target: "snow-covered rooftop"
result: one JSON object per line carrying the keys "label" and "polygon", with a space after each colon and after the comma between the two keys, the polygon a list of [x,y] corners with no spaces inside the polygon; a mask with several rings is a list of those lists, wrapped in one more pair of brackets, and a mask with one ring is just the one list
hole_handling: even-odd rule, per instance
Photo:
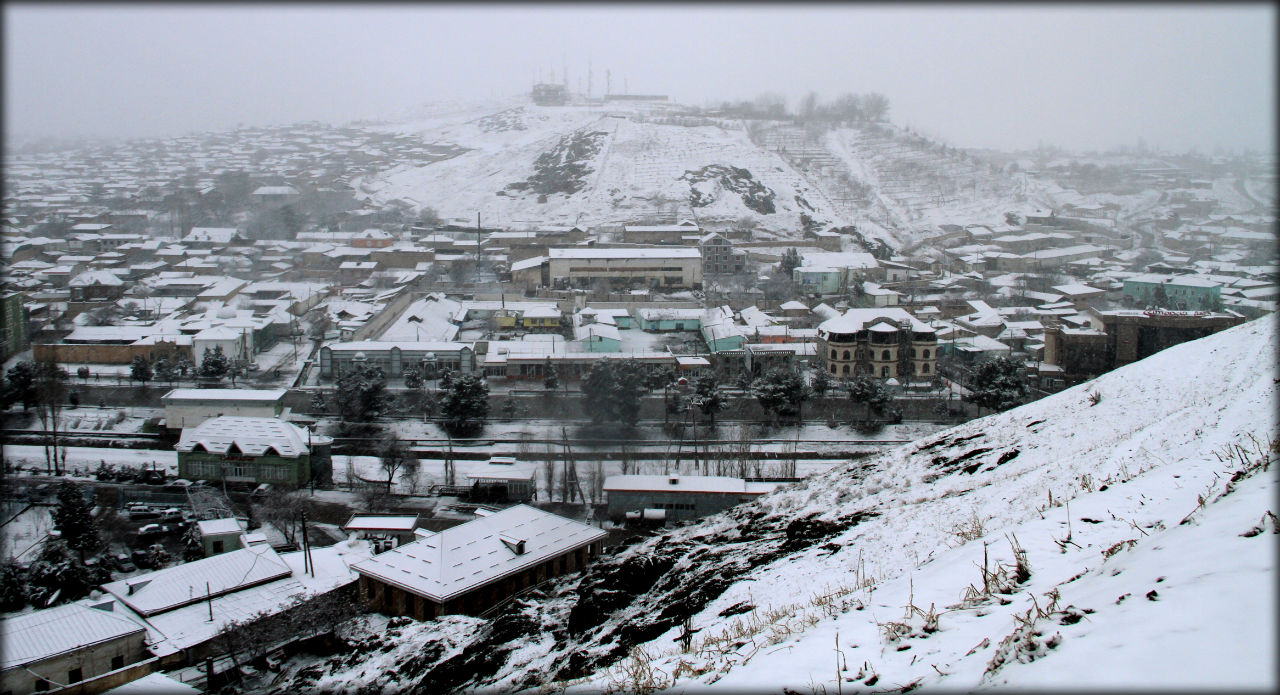
{"label": "snow-covered rooftop", "polygon": [[244,454],[252,456],[262,456],[271,448],[280,457],[295,458],[309,453],[309,444],[325,444],[332,441],[329,437],[312,433],[288,422],[274,418],[233,416],[220,416],[206,420],[194,428],[185,428],[175,448],[180,452],[203,451],[227,454],[234,447]]}
{"label": "snow-covered rooftop", "polygon": [[288,391],[284,389],[202,389],[180,388],[169,391],[160,398],[165,404],[187,401],[229,401],[276,402],[283,398]]}
{"label": "snow-covered rooftop", "polygon": [[255,545],[142,575],[104,584],[102,588],[140,615],[150,616],[221,595],[290,575],[291,570],[269,545]]}
{"label": "snow-covered rooftop", "polygon": [[772,492],[782,483],[768,482],[749,482],[741,478],[722,476],[677,475],[612,475],[605,479],[603,489],[607,492],[671,492],[694,493],[737,494],[757,495]]}
{"label": "snow-covered rooftop", "polygon": [[143,627],[129,619],[114,613],[89,607],[88,602],[78,602],[9,617],[0,622],[0,642],[5,646],[0,660],[0,669],[5,670],[45,659],[81,648],[141,631]]}
{"label": "snow-covered rooftop", "polygon": [[[440,602],[502,577],[604,538],[607,531],[524,505],[518,505],[400,546],[352,566],[355,570]],[[517,553],[502,537],[524,542],[524,553]]]}

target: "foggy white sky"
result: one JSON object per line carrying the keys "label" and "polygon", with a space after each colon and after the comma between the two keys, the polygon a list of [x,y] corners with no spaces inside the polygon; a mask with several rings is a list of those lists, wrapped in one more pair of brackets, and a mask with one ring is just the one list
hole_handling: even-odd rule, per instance
{"label": "foggy white sky", "polygon": [[388,116],[433,99],[485,98],[527,93],[540,65],[560,75],[563,55],[568,61],[570,87],[576,89],[592,56],[596,94],[603,92],[605,68],[612,69],[614,91],[621,91],[624,75],[631,92],[665,93],[686,104],[752,97],[764,91],[781,91],[794,103],[809,89],[828,99],[842,92],[880,91],[891,99],[890,119],[962,147],[1022,148],[1044,142],[1075,149],[1106,148],[1139,140],[1168,149],[1274,149],[1275,93],[1275,8],[1269,5],[1028,6],[730,5],[498,5],[468,6],[241,5],[39,6],[6,4],[4,11],[4,112],[6,133],[17,136],[76,135],[150,136],[315,119],[338,123],[357,118]]}

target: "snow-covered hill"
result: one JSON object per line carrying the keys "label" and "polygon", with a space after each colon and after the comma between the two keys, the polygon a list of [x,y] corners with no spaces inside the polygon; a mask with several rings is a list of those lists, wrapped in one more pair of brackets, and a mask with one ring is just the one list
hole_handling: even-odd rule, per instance
{"label": "snow-covered hill", "polygon": [[[294,662],[274,690],[513,690],[525,688],[696,692],[702,690],[890,691],[923,687],[1274,688],[1276,521],[1275,325],[1264,318],[1175,348],[1026,406],[966,423],[872,459],[862,459],[705,520],[642,541],[539,593],[510,604],[491,622],[456,616],[432,623],[378,619],[360,634],[352,651],[324,662]],[[694,632],[686,647],[679,639],[686,621]]]}
{"label": "snow-covered hill", "polygon": [[446,218],[473,219],[477,211],[490,223],[514,227],[553,224],[613,225],[648,221],[667,224],[688,216],[710,227],[733,223],[755,226],[763,238],[797,238],[803,233],[802,214],[822,228],[858,224],[868,236],[897,245],[911,230],[932,221],[999,221],[1004,213],[1030,198],[1014,179],[988,170],[965,155],[883,125],[863,130],[844,128],[822,137],[787,124],[687,117],[669,105],[624,104],[542,107],[515,98],[503,104],[443,105],[377,128],[418,135],[430,143],[467,149],[458,156],[422,166],[407,165],[361,177],[353,183],[360,194],[379,202],[400,199],[416,207],[431,206]]}

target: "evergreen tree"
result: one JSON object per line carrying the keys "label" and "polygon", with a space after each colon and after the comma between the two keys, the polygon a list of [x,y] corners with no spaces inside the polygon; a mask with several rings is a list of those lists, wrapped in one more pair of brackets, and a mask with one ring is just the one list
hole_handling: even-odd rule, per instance
{"label": "evergreen tree", "polygon": [[823,369],[819,369],[815,371],[811,380],[810,388],[817,397],[823,397],[833,387],[833,381],[830,375]]}
{"label": "evergreen tree", "polygon": [[346,436],[367,436],[379,429],[373,422],[384,413],[390,404],[390,399],[386,391],[386,383],[384,374],[381,368],[372,364],[358,364],[341,373],[337,381],[337,392],[341,396],[335,399],[341,421],[340,427]]}
{"label": "evergreen tree", "polygon": [[110,572],[101,565],[89,566],[82,560],[68,553],[64,544],[48,543],[40,556],[27,570],[27,590],[32,605],[41,608],[77,600],[85,597],[96,587],[111,580]]}
{"label": "evergreen tree", "polygon": [[964,400],[995,411],[1002,411],[1019,405],[1030,390],[1026,382],[1024,366],[1016,360],[1004,357],[1001,357],[979,363],[975,368],[969,387],[970,393],[964,396]]}
{"label": "evergreen tree", "polygon": [[153,367],[155,379],[162,381],[171,382],[174,380],[176,370],[172,362],[168,359],[164,358],[160,358],[154,363]]}
{"label": "evergreen tree", "polygon": [[131,379],[143,382],[144,385],[154,378],[154,373],[151,363],[147,361],[145,357],[139,355],[134,357],[131,367]]}
{"label": "evergreen tree", "polygon": [[865,420],[870,420],[872,411],[881,412],[890,400],[889,393],[879,381],[867,375],[858,375],[849,382],[849,400],[856,404],[863,404],[867,407]]}
{"label": "evergreen tree", "polygon": [[715,415],[726,406],[725,399],[719,390],[717,381],[714,375],[708,374],[695,378],[694,385],[697,406],[704,416],[714,425]]}
{"label": "evergreen tree", "polygon": [[410,367],[404,371],[404,381],[406,388],[417,390],[422,388],[424,383],[422,375],[418,369]]}
{"label": "evergreen tree", "polygon": [[584,409],[594,423],[617,422],[629,428],[634,426],[638,419],[641,399],[646,390],[644,370],[632,361],[604,360],[595,364],[583,380],[581,386],[584,396]]}
{"label": "evergreen tree", "polygon": [[485,425],[489,412],[489,389],[486,381],[479,375],[473,373],[453,376],[448,380],[447,387],[442,380],[442,393],[441,414],[444,419],[442,425],[452,436],[472,436],[481,432]]}
{"label": "evergreen tree", "polygon": [[752,394],[767,413],[776,421],[784,418],[799,417],[804,402],[810,398],[811,391],[799,374],[783,368],[775,368],[753,382],[751,386]]}
{"label": "evergreen tree", "polygon": [[10,560],[0,564],[0,612],[10,612],[19,610],[27,606],[28,598],[26,569]]}
{"label": "evergreen tree", "polygon": [[31,362],[25,361],[19,361],[6,372],[5,391],[5,406],[21,401],[25,412],[36,400],[35,377],[35,370]]}
{"label": "evergreen tree", "polygon": [[220,378],[226,375],[230,370],[230,361],[224,353],[220,345],[211,349],[206,347],[198,370],[199,376],[216,378]]}
{"label": "evergreen tree", "polygon": [[89,554],[97,552],[103,545],[98,529],[96,520],[92,515],[92,505],[85,499],[81,486],[70,481],[64,480],[57,487],[57,505],[52,511],[54,526],[60,533],[62,539],[68,547],[79,552],[82,560]]}
{"label": "evergreen tree", "polygon": [[779,264],[779,270],[781,275],[788,279],[792,278],[794,269],[801,266],[802,260],[798,252],[795,248],[788,248],[784,253]]}
{"label": "evergreen tree", "polygon": [[548,390],[553,390],[557,389],[559,384],[558,379],[558,373],[554,365],[548,360],[545,370],[544,387]]}

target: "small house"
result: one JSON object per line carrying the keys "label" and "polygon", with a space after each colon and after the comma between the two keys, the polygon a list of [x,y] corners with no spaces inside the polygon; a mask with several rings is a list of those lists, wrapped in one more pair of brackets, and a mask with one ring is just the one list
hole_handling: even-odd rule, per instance
{"label": "small house", "polygon": [[471,469],[466,475],[467,479],[473,481],[470,499],[474,500],[504,502],[526,502],[536,498],[535,467],[518,464],[514,457],[494,456],[483,466]]}
{"label": "small house", "polygon": [[684,521],[714,514],[744,502],[750,501],[777,488],[780,482],[750,482],[741,478],[721,476],[635,475],[613,475],[605,479],[604,490],[608,496],[608,514],[610,519],[617,521],[644,518],[649,520]]}
{"label": "small house", "polygon": [[418,527],[419,515],[387,514],[353,514],[341,528],[348,533],[355,533],[359,539],[370,541],[376,552],[386,551],[412,541],[416,537],[413,530]]}
{"label": "small house", "polygon": [[[98,692],[146,674],[150,669],[146,664],[135,674],[125,670],[131,665],[146,661],[151,656],[147,650],[146,629],[140,624],[112,610],[114,600],[75,603],[44,609],[0,620],[0,641],[5,645],[0,661],[0,691],[7,693],[30,693],[81,685],[85,692]],[[108,674],[116,674],[114,679],[102,678]],[[96,688],[86,682],[99,682]]]}
{"label": "small house", "polygon": [[220,518],[218,519],[202,520],[197,523],[197,531],[206,558],[215,555],[240,549],[248,545],[244,528],[236,518]]}
{"label": "small house", "polygon": [[360,593],[371,609],[392,615],[404,615],[425,621],[446,614],[478,615],[530,587],[554,577],[580,569],[600,554],[607,531],[522,504],[434,533],[418,530],[419,539],[350,566],[359,576]]}

